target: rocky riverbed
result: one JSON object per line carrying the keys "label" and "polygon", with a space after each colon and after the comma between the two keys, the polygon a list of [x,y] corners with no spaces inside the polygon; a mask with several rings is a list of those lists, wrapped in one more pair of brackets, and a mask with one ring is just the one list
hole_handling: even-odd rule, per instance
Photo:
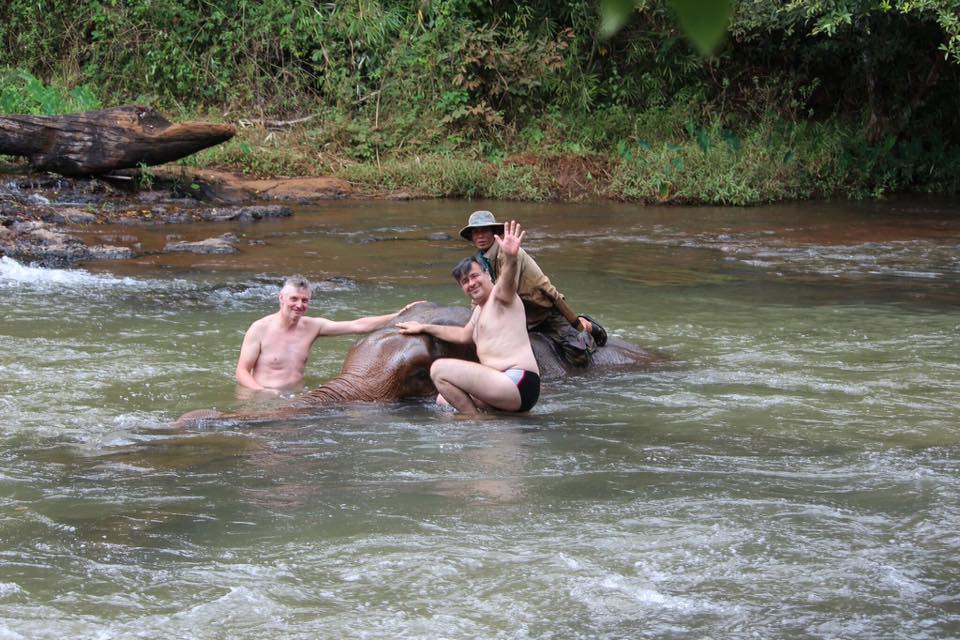
{"label": "rocky riverbed", "polygon": [[[0,255],[49,267],[63,267],[96,260],[124,260],[146,255],[139,234],[145,228],[196,222],[248,222],[294,215],[289,204],[349,197],[354,194],[348,182],[334,178],[246,179],[232,174],[205,171],[186,174],[180,169],[167,171],[161,169],[152,172],[148,181],[135,171],[105,177],[65,178],[53,174],[17,173],[0,174]],[[177,234],[170,234],[160,253],[187,252],[202,254],[238,252],[238,236],[228,232],[197,241],[185,242]],[[124,225],[129,232],[96,233],[97,227]]]}

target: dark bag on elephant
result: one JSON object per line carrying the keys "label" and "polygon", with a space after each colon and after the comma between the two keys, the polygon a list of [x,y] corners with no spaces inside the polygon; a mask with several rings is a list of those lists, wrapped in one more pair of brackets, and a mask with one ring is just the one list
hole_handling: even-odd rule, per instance
{"label": "dark bag on elephant", "polygon": [[596,346],[601,347],[607,343],[608,336],[606,330],[592,317],[586,314],[580,314],[580,317],[585,319],[590,322],[592,326],[591,335],[593,336]]}

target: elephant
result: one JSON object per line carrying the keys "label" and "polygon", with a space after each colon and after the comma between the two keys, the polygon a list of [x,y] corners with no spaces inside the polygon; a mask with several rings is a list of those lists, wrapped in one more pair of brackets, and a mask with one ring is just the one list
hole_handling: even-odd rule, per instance
{"label": "elephant", "polygon": [[[474,346],[448,343],[426,334],[404,335],[391,325],[363,337],[348,352],[340,372],[335,378],[292,401],[289,406],[258,413],[221,413],[215,410],[197,410],[186,413],[176,421],[177,427],[224,422],[235,423],[260,422],[314,414],[318,409],[353,402],[386,402],[435,397],[437,392],[430,378],[430,367],[435,359],[448,357],[477,361]],[[531,343],[544,381],[555,380],[578,372],[615,367],[649,366],[664,362],[664,357],[613,336],[592,355],[592,365],[585,370],[574,367],[563,361],[550,341],[542,335],[530,332]],[[393,320],[462,326],[469,320],[471,313],[467,308],[423,302],[412,307]]]}

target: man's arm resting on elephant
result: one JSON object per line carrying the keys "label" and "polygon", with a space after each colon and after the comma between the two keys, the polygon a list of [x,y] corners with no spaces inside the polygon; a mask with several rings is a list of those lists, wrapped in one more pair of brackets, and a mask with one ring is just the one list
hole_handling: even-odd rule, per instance
{"label": "man's arm resting on elephant", "polygon": [[379,316],[369,316],[347,321],[335,321],[324,319],[320,326],[318,335],[327,336],[370,333],[387,325],[400,314],[417,304],[425,301],[419,300],[408,304],[396,312]]}
{"label": "man's arm resting on elephant", "polygon": [[401,334],[410,335],[414,334],[425,333],[447,342],[465,344],[473,342],[473,330],[474,320],[472,316],[470,321],[464,327],[432,324],[424,324],[414,321],[397,323],[396,327]]}

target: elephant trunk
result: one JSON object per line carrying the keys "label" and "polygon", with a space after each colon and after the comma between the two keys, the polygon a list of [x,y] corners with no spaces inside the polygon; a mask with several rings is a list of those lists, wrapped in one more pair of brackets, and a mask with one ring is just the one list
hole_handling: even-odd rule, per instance
{"label": "elephant trunk", "polygon": [[389,400],[395,400],[396,396],[387,392],[383,383],[374,377],[355,372],[341,372],[338,376],[309,392],[295,404],[299,406],[313,407],[350,402],[371,402]]}

